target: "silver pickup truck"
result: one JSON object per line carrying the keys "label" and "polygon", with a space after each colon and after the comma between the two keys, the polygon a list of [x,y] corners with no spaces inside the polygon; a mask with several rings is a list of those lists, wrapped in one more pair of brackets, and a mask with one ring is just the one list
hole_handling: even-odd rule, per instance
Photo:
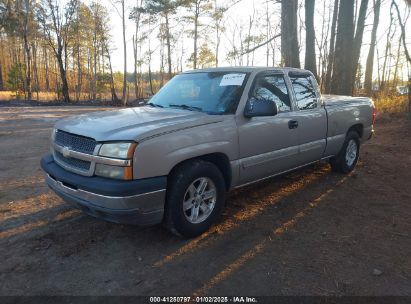
{"label": "silver pickup truck", "polygon": [[162,223],[173,232],[184,237],[193,237],[206,231],[222,211],[227,191],[296,169],[318,161],[328,159],[334,172],[349,173],[355,166],[359,157],[360,143],[372,137],[376,112],[371,99],[336,96],[321,96],[315,79],[309,71],[287,68],[268,68],[243,67],[239,68],[220,68],[189,71],[176,76],[163,87],[145,106],[76,116],[58,121],[52,133],[51,154],[42,158],[41,165],[46,174],[47,185],[65,200],[90,215],[110,221],[144,226]]}

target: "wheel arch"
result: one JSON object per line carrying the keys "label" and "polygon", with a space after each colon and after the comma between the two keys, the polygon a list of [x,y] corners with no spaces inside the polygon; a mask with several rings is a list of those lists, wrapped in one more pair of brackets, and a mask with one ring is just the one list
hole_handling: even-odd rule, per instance
{"label": "wheel arch", "polygon": [[357,124],[355,124],[351,126],[348,130],[346,134],[347,134],[352,131],[356,132],[359,136],[361,139],[363,136],[364,127],[363,124],[359,123]]}
{"label": "wheel arch", "polygon": [[226,154],[219,152],[211,153],[198,156],[187,159],[180,162],[173,166],[168,175],[171,176],[174,171],[183,165],[189,162],[197,160],[202,160],[214,164],[220,171],[223,176],[226,190],[229,190],[231,186],[232,176],[232,171],[229,159]]}

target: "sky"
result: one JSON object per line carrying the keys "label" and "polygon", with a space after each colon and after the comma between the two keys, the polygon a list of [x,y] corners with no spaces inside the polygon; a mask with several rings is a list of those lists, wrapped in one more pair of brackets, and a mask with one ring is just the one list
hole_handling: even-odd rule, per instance
{"label": "sky", "polygon": [[[120,10],[120,4],[116,4],[114,0],[100,0],[99,2],[105,6],[109,10],[110,14],[111,32],[114,48],[112,54],[112,62],[114,71],[123,71],[123,55],[122,28],[121,19],[113,5],[117,5]],[[247,24],[250,16],[253,12],[253,7],[262,11],[265,9],[267,0],[242,0],[228,12],[229,20],[229,24],[234,25],[234,19],[237,24]],[[386,34],[389,26],[390,16],[390,0],[383,0],[381,11],[380,22],[377,35],[378,39],[378,47],[381,54],[386,44]],[[364,45],[362,49],[361,61],[365,67],[366,58],[370,41],[373,16],[371,9],[373,1],[370,0],[369,9],[363,41]],[[126,33],[127,47],[128,71],[133,71],[133,54],[132,39],[135,28],[133,20],[126,19]],[[225,59],[227,53],[231,46],[226,35],[222,40],[220,59],[220,66],[230,66],[229,62]],[[257,66],[266,66],[266,51],[264,47],[256,51],[253,64]],[[192,40],[185,34],[184,43],[185,53],[190,55],[193,51]],[[280,12],[280,4],[270,4],[273,16],[272,21],[274,22]],[[159,54],[155,53],[153,57],[153,70],[158,70],[160,65]],[[138,0],[126,0],[126,16]],[[325,1],[327,5],[330,0],[317,0],[316,3],[317,17]],[[404,18],[406,11],[407,11],[405,1],[397,0]],[[315,18],[315,25],[318,36],[321,25],[322,18]],[[151,40],[151,46],[154,47],[160,43],[154,34]],[[393,46],[395,49],[398,44],[399,33],[399,29],[394,39]],[[411,20],[407,25],[406,32],[411,33]],[[407,39],[407,44],[411,46],[411,35],[410,33]],[[305,61],[303,52],[301,55],[301,62]],[[207,18],[203,18],[202,23],[208,23]],[[184,29],[188,30],[191,25],[187,24]],[[302,9],[301,19],[305,17]],[[186,63],[183,69],[189,69]],[[142,68],[147,71],[147,66]],[[278,44],[281,39],[277,39]],[[94,0],[87,0],[90,2]]]}

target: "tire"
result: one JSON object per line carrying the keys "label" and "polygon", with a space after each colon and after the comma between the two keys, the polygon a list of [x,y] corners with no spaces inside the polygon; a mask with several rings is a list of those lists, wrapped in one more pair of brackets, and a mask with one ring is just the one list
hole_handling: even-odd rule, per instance
{"label": "tire", "polygon": [[224,206],[225,198],[225,182],[222,174],[218,168],[213,164],[202,160],[194,160],[183,164],[175,169],[170,175],[167,190],[164,224],[166,228],[176,235],[186,238],[191,238],[200,235],[209,229],[212,224],[216,221]]}
{"label": "tire", "polygon": [[346,174],[352,171],[355,167],[357,163],[359,157],[360,149],[360,138],[357,132],[353,131],[349,131],[345,139],[343,146],[338,155],[330,159],[330,163],[333,171]]}

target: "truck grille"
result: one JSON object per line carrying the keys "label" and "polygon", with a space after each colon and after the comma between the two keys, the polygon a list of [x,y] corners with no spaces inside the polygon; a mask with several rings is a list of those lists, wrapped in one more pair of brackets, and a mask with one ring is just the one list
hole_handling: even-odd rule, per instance
{"label": "truck grille", "polygon": [[74,158],[68,157],[67,158],[63,156],[60,152],[56,151],[55,150],[54,155],[55,157],[57,162],[67,166],[71,168],[73,168],[77,170],[84,171],[84,173],[87,173],[90,169],[91,164],[90,162]]}
{"label": "truck grille", "polygon": [[[60,130],[56,130],[54,137],[54,143],[58,146],[65,148],[67,148],[72,151],[79,152],[85,154],[94,155],[94,151],[98,144],[94,139],[78,135],[73,134]],[[75,172],[75,173],[87,176],[92,176],[94,169],[94,163],[81,159],[76,158],[72,156],[65,157],[59,149],[54,149],[53,153],[56,163],[64,168],[69,171]]]}
{"label": "truck grille", "polygon": [[59,130],[57,130],[55,136],[55,143],[63,147],[69,147],[71,150],[88,154],[93,155],[94,150],[97,144],[97,143],[94,139],[73,134]]}

